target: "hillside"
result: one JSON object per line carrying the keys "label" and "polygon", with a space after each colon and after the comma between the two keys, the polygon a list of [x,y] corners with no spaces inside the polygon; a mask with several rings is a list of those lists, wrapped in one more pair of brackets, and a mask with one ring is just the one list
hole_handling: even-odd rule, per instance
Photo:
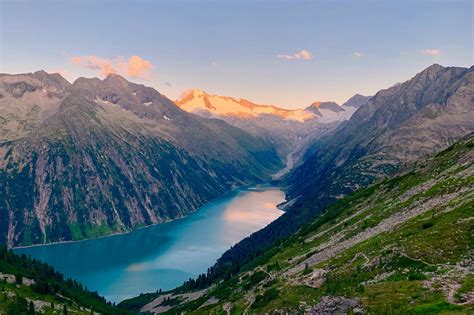
{"label": "hillside", "polygon": [[237,186],[266,180],[283,165],[274,145],[263,138],[253,136],[222,121],[205,119],[182,111],[171,101],[152,88],[132,83],[117,75],[109,75],[104,80],[79,78],[71,85],[59,75],[40,71],[32,74],[0,75],[0,192],[0,223],[0,242],[10,247],[82,239],[120,232],[185,216],[210,200]]}
{"label": "hillside", "polygon": [[40,313],[49,314],[64,314],[65,309],[72,314],[130,314],[132,313],[119,309],[107,302],[95,292],[91,292],[75,281],[70,279],[64,279],[62,275],[46,264],[30,259],[25,256],[19,256],[10,251],[7,251],[4,246],[0,246],[0,314],[16,315]]}
{"label": "hillside", "polygon": [[467,138],[432,157],[413,165],[403,173],[358,191],[332,205],[320,216],[303,226],[297,233],[262,252],[244,265],[228,267],[241,271],[229,274],[223,281],[216,280],[210,287],[205,277],[200,277],[171,292],[147,294],[121,303],[121,307],[136,310],[177,314],[181,312],[194,313],[266,313],[281,312],[318,314],[325,312],[351,311],[357,313],[467,314],[474,310],[473,250],[474,186],[474,135]]}

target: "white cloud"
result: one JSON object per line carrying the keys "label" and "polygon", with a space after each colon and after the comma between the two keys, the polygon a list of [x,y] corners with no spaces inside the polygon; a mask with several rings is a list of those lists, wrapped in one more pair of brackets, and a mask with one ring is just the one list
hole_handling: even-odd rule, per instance
{"label": "white cloud", "polygon": [[422,54],[428,56],[435,58],[437,58],[441,56],[442,52],[439,48],[429,48],[421,51]]}
{"label": "white cloud", "polygon": [[354,57],[352,58],[359,59],[364,58],[365,56],[365,54],[361,52],[355,51],[352,56]]}
{"label": "white cloud", "polygon": [[153,66],[151,62],[143,59],[139,56],[134,55],[127,60],[122,57],[110,58],[103,58],[92,55],[87,56],[74,56],[70,59],[72,63],[77,66],[99,71],[100,75],[105,76],[112,73],[116,73],[133,78],[148,79],[150,78],[150,72]]}
{"label": "white cloud", "polygon": [[300,59],[305,60],[310,60],[313,58],[313,54],[310,51],[306,50],[301,50],[291,55],[286,54],[282,54],[276,56],[279,58],[289,60],[296,60]]}

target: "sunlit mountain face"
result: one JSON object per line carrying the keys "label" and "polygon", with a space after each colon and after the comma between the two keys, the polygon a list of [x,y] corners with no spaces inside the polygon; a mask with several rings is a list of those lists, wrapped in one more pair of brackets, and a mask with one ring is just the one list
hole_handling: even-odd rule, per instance
{"label": "sunlit mountain face", "polygon": [[180,99],[176,100],[176,104],[185,111],[203,115],[235,117],[243,119],[250,119],[265,115],[275,116],[284,120],[293,121],[303,123],[315,119],[321,122],[338,121],[348,119],[354,111],[355,107],[348,105],[340,106],[334,102],[315,102],[306,108],[300,109],[290,109],[269,105],[256,104],[245,99],[237,98],[226,96],[212,95],[198,89],[185,91]]}
{"label": "sunlit mountain face", "polygon": [[214,118],[221,119],[256,136],[262,137],[274,143],[282,159],[289,161],[296,161],[298,156],[302,154],[305,145],[309,140],[318,138],[344,121],[350,118],[356,109],[352,104],[340,106],[334,102],[315,102],[306,108],[294,109],[289,109],[272,105],[257,104],[245,99],[227,96],[212,95],[201,90],[196,89],[184,92],[181,98],[176,101],[177,106],[186,111],[207,118]]}

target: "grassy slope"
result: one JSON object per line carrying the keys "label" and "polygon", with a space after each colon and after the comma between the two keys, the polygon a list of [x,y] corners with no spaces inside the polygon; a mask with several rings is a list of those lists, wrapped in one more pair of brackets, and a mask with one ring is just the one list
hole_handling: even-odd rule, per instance
{"label": "grassy slope", "polygon": [[[0,286],[0,314],[29,314],[28,309],[30,302],[34,301],[35,307],[35,311],[46,314],[63,314],[65,306],[69,314],[129,314],[129,312],[124,310],[119,309],[107,302],[95,292],[90,292],[81,285],[73,280],[65,280],[62,275],[54,271],[52,267],[38,261],[29,259],[25,255],[20,256],[8,251],[2,246],[0,246]],[[14,275],[16,279],[25,278],[35,280],[34,284],[27,285],[25,281],[15,282],[4,280],[5,275]]]}
{"label": "grassy slope", "polygon": [[[249,312],[262,313],[275,310],[307,312],[325,296],[335,296],[358,299],[366,311],[378,313],[447,313],[451,314],[473,312],[473,305],[465,303],[470,293],[472,304],[474,283],[472,258],[474,245],[474,136],[460,142],[430,159],[413,167],[412,172],[378,183],[342,199],[324,214],[304,227],[296,234],[266,251],[266,253],[245,267],[243,272],[211,287],[198,299],[181,303],[180,289],[175,290],[165,304],[174,306],[169,312],[223,313],[225,309],[236,313]],[[136,310],[161,294],[148,294],[123,302],[121,306]],[[215,303],[206,306],[206,301]]]}

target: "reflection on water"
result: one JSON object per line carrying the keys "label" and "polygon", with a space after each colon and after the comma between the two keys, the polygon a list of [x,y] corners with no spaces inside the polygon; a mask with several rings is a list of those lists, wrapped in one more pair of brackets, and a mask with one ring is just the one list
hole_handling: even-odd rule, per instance
{"label": "reflection on water", "polygon": [[117,302],[140,293],[154,291],[160,288],[166,290],[178,286],[184,281],[206,271],[225,250],[247,236],[263,227],[280,216],[282,212],[275,207],[285,199],[282,190],[268,187],[254,187],[235,190],[201,208],[186,218],[137,230],[131,233],[79,242],[19,249],[15,252],[28,254],[49,263],[68,277],[75,278],[92,290],[96,290],[110,300]]}

